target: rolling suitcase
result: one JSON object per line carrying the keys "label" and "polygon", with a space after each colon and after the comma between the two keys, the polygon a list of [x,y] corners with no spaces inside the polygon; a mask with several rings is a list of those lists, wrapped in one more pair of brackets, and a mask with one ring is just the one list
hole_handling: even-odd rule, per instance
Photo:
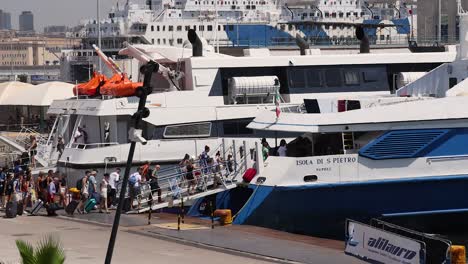
{"label": "rolling suitcase", "polygon": [[17,214],[17,202],[15,201],[9,201],[6,206],[5,217],[8,218],[15,218]]}
{"label": "rolling suitcase", "polygon": [[21,216],[23,213],[24,207],[22,202],[18,202],[17,205],[17,215]]}
{"label": "rolling suitcase", "polygon": [[30,211],[30,215],[36,215],[43,206],[43,201],[39,199],[39,200],[36,201],[33,205]]}
{"label": "rolling suitcase", "polygon": [[79,203],[78,201],[74,201],[74,200],[70,202],[65,209],[66,213],[70,215],[73,215]]}
{"label": "rolling suitcase", "polygon": [[88,213],[92,210],[93,210],[96,205],[97,204],[95,199],[93,198],[89,199],[85,204],[85,208],[84,208],[87,213]]}

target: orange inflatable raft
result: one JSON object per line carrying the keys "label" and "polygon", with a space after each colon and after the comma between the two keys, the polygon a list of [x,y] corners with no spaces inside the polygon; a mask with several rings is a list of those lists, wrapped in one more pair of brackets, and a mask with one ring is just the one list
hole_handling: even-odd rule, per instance
{"label": "orange inflatable raft", "polygon": [[106,95],[120,97],[134,96],[138,88],[143,86],[143,83],[139,82],[131,82],[125,74],[115,74],[107,82],[103,84],[100,90],[101,95]]}
{"label": "orange inflatable raft", "polygon": [[100,87],[108,81],[108,79],[105,75],[98,73],[94,72],[92,78],[88,82],[84,83],[77,84],[73,92],[75,96],[82,95],[91,96],[95,96],[99,95],[99,91]]}

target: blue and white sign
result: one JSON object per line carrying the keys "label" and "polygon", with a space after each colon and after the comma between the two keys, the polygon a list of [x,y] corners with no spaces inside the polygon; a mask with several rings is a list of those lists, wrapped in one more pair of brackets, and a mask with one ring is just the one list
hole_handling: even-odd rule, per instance
{"label": "blue and white sign", "polygon": [[359,258],[365,261],[375,263],[375,262],[379,263],[394,264],[398,263],[403,264],[419,264],[424,263],[425,256],[421,255],[422,250],[426,246],[421,242],[407,238],[357,222],[349,220],[347,223],[347,238],[346,242],[345,253]]}

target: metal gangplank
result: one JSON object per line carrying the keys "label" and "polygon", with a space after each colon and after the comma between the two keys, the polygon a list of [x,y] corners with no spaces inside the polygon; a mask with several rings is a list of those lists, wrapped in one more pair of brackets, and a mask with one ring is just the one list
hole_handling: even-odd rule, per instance
{"label": "metal gangplank", "polygon": [[249,166],[249,156],[244,154],[244,148],[240,148],[236,155],[238,160],[225,160],[218,165],[210,166],[205,166],[201,160],[197,160],[192,163],[196,166],[193,171],[194,179],[192,180],[187,179],[186,175],[185,167],[176,166],[165,170],[158,173],[158,181],[159,189],[151,188],[151,182],[146,182],[141,185],[141,194],[132,202],[135,209],[138,204],[138,199],[140,202],[140,209],[130,211],[126,213],[142,213],[163,208],[175,206],[204,197],[235,188],[242,181],[241,177]]}

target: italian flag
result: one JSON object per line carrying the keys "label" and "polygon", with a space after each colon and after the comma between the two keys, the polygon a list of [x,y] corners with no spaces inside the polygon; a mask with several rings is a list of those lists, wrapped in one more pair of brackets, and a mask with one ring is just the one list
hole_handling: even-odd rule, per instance
{"label": "italian flag", "polygon": [[280,118],[279,117],[281,113],[280,104],[280,96],[279,89],[277,89],[275,94],[275,98],[276,112],[276,118]]}

